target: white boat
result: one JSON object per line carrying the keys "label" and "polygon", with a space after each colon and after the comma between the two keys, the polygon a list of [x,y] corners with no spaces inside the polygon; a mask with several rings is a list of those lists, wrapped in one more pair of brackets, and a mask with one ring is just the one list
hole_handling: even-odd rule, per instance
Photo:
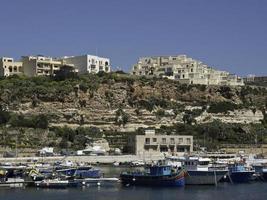
{"label": "white boat", "polygon": [[25,182],[24,183],[24,179],[20,178],[1,178],[0,181],[0,187],[10,187],[12,188],[23,187]]}
{"label": "white boat", "polygon": [[228,173],[228,169],[222,169],[214,168],[210,162],[212,161],[208,158],[194,157],[190,157],[184,158],[186,157],[173,158],[169,157],[168,159],[167,157],[167,163],[170,164],[175,164],[171,166],[180,167],[184,167],[186,170],[188,174],[185,178],[185,184],[188,185],[217,185],[218,182]]}

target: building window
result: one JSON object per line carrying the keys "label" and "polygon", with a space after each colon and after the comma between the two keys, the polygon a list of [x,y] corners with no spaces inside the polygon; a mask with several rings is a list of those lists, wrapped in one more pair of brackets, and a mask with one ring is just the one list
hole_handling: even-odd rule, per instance
{"label": "building window", "polygon": [[153,138],[153,142],[157,142],[157,138]]}
{"label": "building window", "polygon": [[182,77],[185,78],[185,75],[183,73]]}
{"label": "building window", "polygon": [[91,65],[91,70],[95,70],[96,66],[97,65]]}
{"label": "building window", "polygon": [[166,144],[166,138],[162,138],[162,144]]}
{"label": "building window", "polygon": [[179,144],[183,143],[183,138],[179,138]]}
{"label": "building window", "polygon": [[150,144],[150,138],[145,138],[145,144]]}
{"label": "building window", "polygon": [[9,68],[9,72],[12,72],[12,67],[10,66]]}
{"label": "building window", "polygon": [[106,61],[105,64],[107,66],[110,64]]}
{"label": "building window", "polygon": [[170,138],[170,144],[175,144],[175,139],[174,138]]}
{"label": "building window", "polygon": [[187,144],[191,144],[191,139],[189,138],[186,139],[187,143]]}
{"label": "building window", "polygon": [[191,72],[193,72],[193,68],[191,68]]}

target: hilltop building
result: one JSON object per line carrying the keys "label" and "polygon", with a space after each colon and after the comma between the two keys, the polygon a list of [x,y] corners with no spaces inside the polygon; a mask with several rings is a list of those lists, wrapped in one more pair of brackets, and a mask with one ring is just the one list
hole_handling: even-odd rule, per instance
{"label": "hilltop building", "polygon": [[267,76],[260,76],[252,75],[248,75],[248,76],[244,78],[244,82],[247,83],[267,83]]}
{"label": "hilltop building", "polygon": [[5,77],[17,74],[18,75],[23,73],[22,64],[22,62],[15,62],[13,58],[6,57],[2,57],[1,59],[0,57],[0,76],[3,77],[3,76]]}
{"label": "hilltop building", "polygon": [[23,56],[22,59],[23,67],[23,71],[25,75],[30,77],[35,76],[42,76],[40,75],[52,76],[59,70],[62,65],[63,67],[63,62],[61,61],[56,60],[50,57],[40,56]]}
{"label": "hilltop building", "polygon": [[144,135],[140,135],[130,136],[128,139],[128,148],[129,152],[134,153],[137,155],[151,154],[164,153],[174,154],[181,153],[188,153],[193,151],[193,136],[177,135],[157,135],[154,130],[145,130],[145,134]]}
{"label": "hilltop building", "polygon": [[73,64],[77,69],[79,74],[89,73],[110,72],[111,70],[110,59],[106,58],[104,58],[92,55],[81,55],[83,56],[79,56],[63,57],[62,60],[67,64]]}
{"label": "hilltop building", "polygon": [[39,55],[35,56],[22,56],[21,61],[15,62],[13,58],[4,57],[0,59],[0,76],[8,76],[16,74],[23,74],[29,77],[38,76],[54,76],[58,70],[59,71],[62,66],[66,66],[73,67],[73,71],[74,71],[80,74],[91,73],[98,73],[102,71],[107,73],[111,71],[110,60],[111,59],[90,55],[76,56],[59,58],[55,58]]}
{"label": "hilltop building", "polygon": [[217,70],[206,65],[201,62],[188,57],[185,55],[180,55],[176,56],[164,56],[146,57],[140,58],[138,62],[134,65],[132,69],[131,74],[139,76],[147,76],[154,77],[152,76],[161,77],[167,77],[167,78],[179,81],[180,83],[191,84],[217,85],[232,85],[236,86],[240,85],[244,85],[243,79],[235,75],[229,73],[229,72]]}

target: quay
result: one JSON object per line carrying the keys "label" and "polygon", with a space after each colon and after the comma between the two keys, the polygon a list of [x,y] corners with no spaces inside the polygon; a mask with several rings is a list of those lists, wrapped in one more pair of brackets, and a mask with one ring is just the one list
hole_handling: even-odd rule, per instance
{"label": "quay", "polygon": [[5,158],[0,158],[0,163],[24,163],[39,162],[52,163],[56,161],[64,161],[81,162],[93,164],[111,164],[115,162],[124,163],[136,161],[140,161],[141,160],[147,162],[147,163],[164,159],[164,155],[141,155],[143,156],[135,155],[117,155],[112,156],[108,155],[110,156],[61,156],[41,157],[25,157]]}

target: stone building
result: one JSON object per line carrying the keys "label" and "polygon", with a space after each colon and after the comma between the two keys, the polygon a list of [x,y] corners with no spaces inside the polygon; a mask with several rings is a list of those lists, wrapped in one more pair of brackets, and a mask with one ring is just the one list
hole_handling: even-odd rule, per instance
{"label": "stone building", "polygon": [[252,75],[248,75],[248,76],[244,78],[244,82],[247,83],[267,83],[267,76],[260,76]]}
{"label": "stone building", "polygon": [[22,61],[23,71],[25,75],[30,77],[37,76],[45,75],[48,76],[52,75],[52,77],[55,73],[55,72],[59,70],[62,65],[63,67],[64,63],[63,62],[52,58],[38,55],[39,56],[24,56],[22,57]]}
{"label": "stone building", "polygon": [[219,85],[244,85],[243,80],[239,77],[235,75],[230,74],[229,72],[217,70],[206,65],[201,62],[188,57],[185,55],[179,55],[177,56],[166,56],[144,57],[139,59],[138,63],[134,65],[132,69],[131,74],[139,76],[146,76],[167,77],[167,78],[179,81],[180,83],[191,84]]}
{"label": "stone building", "polygon": [[17,62],[13,60],[15,59],[7,57],[3,57],[1,58],[0,59],[0,75],[1,77],[5,76],[5,77],[17,74],[18,75],[23,73],[22,62]]}
{"label": "stone building", "polygon": [[177,135],[159,135],[155,134],[155,130],[146,130],[144,135],[140,135],[130,136],[128,139],[128,148],[129,152],[142,156],[142,155],[147,154],[167,153],[172,154],[190,152],[194,151],[193,150],[193,136]]}

